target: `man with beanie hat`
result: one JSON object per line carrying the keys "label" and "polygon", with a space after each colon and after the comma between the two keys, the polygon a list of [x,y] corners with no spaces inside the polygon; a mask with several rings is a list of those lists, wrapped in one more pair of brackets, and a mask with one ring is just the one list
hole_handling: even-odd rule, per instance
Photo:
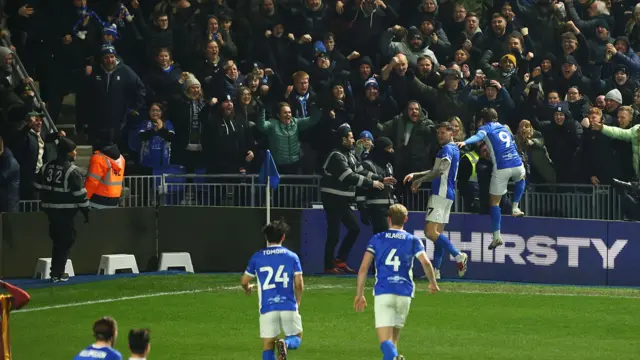
{"label": "man with beanie hat", "polygon": [[618,110],[622,105],[623,101],[621,92],[617,89],[610,90],[605,96],[605,106],[607,114],[615,118],[617,115]]}
{"label": "man with beanie hat", "polygon": [[75,143],[65,137],[60,137],[57,146],[57,158],[43,166],[38,174],[35,186],[40,191],[41,205],[49,220],[49,235],[53,241],[51,269],[50,275],[52,282],[68,281],[69,276],[64,271],[69,252],[75,241],[76,233],[74,226],[74,219],[79,209],[88,221],[89,202],[87,198],[87,191],[84,187],[83,176],[79,168],[73,162],[77,156]]}
{"label": "man with beanie hat", "polygon": [[110,131],[111,140],[118,143],[125,127],[128,115],[136,115],[145,105],[146,89],[138,75],[118,58],[116,50],[113,46],[106,44],[101,47],[101,57],[100,66],[94,66],[91,72],[83,81],[85,88],[76,94],[77,114],[76,119],[78,128],[88,127],[90,131],[90,141],[99,132],[106,130]]}
{"label": "man with beanie hat", "polygon": [[[337,130],[338,142],[337,146],[328,156],[323,166],[324,173],[321,182],[322,203],[325,210],[327,222],[327,239],[325,247],[325,272],[332,274],[356,273],[345,263],[360,231],[358,221],[351,208],[350,204],[355,196],[355,187],[362,187],[368,189],[374,188],[378,190],[384,190],[384,184],[395,184],[395,178],[374,174],[364,169],[356,159],[352,151],[355,143],[352,131],[348,124],[343,124]],[[334,257],[336,245],[339,241],[342,222],[348,231],[338,252],[338,258]]]}
{"label": "man with beanie hat", "polygon": [[[394,194],[395,190],[393,184],[385,184],[385,188],[381,191],[373,189],[363,191],[365,196],[364,204],[359,204],[360,216],[365,224],[371,223],[374,235],[375,234],[388,230],[388,224],[387,220],[389,207],[398,202]],[[364,169],[383,178],[390,177],[394,177],[392,163],[394,154],[393,143],[388,137],[379,137],[375,142],[371,153],[363,163]]]}

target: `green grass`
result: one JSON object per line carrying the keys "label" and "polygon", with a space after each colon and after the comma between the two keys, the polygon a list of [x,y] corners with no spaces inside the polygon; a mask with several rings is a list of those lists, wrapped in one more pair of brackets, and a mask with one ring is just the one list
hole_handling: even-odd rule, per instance
{"label": "green grass", "polygon": [[[407,323],[401,334],[400,351],[409,359],[567,359],[631,359],[640,357],[640,321],[640,289],[600,288],[442,282],[440,294],[430,295],[422,290],[416,294]],[[81,349],[92,343],[91,325],[99,316],[112,315],[118,320],[121,338],[116,347],[126,357],[126,334],[131,327],[149,327],[152,331],[151,360],[202,359],[248,360],[261,358],[261,342],[259,338],[257,296],[248,297],[237,287],[239,276],[215,275],[186,275],[182,276],[151,276],[31,290],[32,300],[25,311],[12,314],[11,331],[14,360],[49,359],[70,359]],[[303,319],[304,336],[301,348],[289,355],[291,359],[319,360],[332,359],[381,359],[374,327],[373,300],[368,283],[367,298],[370,304],[365,313],[356,313],[352,308],[355,278],[308,277],[300,311]],[[75,306],[44,309],[39,308],[98,300],[192,290],[199,292],[131,299]],[[426,290],[426,281],[417,286]]]}

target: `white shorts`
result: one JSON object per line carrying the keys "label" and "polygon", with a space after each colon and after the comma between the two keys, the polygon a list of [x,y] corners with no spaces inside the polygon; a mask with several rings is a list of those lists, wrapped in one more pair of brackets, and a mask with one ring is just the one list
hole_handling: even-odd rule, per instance
{"label": "white shorts", "polygon": [[516,182],[526,177],[526,173],[525,169],[523,165],[518,167],[495,170],[493,171],[490,184],[490,191],[489,191],[491,195],[501,196],[507,193],[507,187],[509,180]]}
{"label": "white shorts", "polygon": [[376,328],[389,327],[400,328],[404,327],[405,322],[409,312],[412,298],[407,296],[401,296],[389,294],[375,296],[374,301],[375,322]]}
{"label": "white shorts", "polygon": [[441,196],[437,195],[431,195],[428,201],[426,220],[428,222],[443,224],[447,224],[449,220],[451,208],[453,201]]}
{"label": "white shorts", "polygon": [[260,315],[260,338],[274,338],[280,335],[281,330],[288,336],[298,335],[303,332],[301,317],[297,311],[273,311]]}

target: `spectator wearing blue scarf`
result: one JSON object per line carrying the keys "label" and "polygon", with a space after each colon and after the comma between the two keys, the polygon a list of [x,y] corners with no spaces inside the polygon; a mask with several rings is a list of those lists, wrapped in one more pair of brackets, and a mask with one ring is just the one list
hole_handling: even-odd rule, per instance
{"label": "spectator wearing blue scarf", "polygon": [[144,167],[150,170],[155,170],[165,168],[170,165],[171,149],[171,142],[175,134],[173,124],[169,121],[164,119],[164,111],[162,105],[158,103],[153,103],[149,108],[149,120],[142,122],[139,133],[142,144],[140,152],[140,164]]}

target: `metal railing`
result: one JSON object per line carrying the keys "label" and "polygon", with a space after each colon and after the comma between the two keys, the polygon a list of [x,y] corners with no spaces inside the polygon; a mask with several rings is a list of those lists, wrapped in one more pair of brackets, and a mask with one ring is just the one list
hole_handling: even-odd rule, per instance
{"label": "metal railing", "polygon": [[[166,174],[153,176],[131,176],[125,177],[120,207],[190,206],[213,206],[266,207],[266,186],[258,181],[258,175],[198,175]],[[528,216],[610,220],[621,220],[623,216],[620,205],[619,195],[613,187],[569,184],[528,184],[520,206]],[[280,185],[271,192],[271,206],[275,208],[312,208],[314,204],[321,204],[321,197],[319,188],[320,176],[282,175]],[[428,188],[422,188],[417,193],[405,192],[401,200],[410,211],[426,211],[426,205],[430,192]],[[20,212],[40,211],[38,201],[21,201]],[[452,210],[457,213],[470,212],[465,206],[465,202],[461,195],[457,197]]]}
{"label": "metal railing", "polygon": [[[184,206],[229,206],[262,207],[266,206],[266,185],[259,183],[257,175],[194,175],[166,174],[162,176],[160,191],[163,205]],[[315,203],[320,202],[319,181],[321,177],[309,175],[282,175],[279,186],[271,192],[271,207],[310,208]]]}
{"label": "metal railing", "polygon": [[[45,105],[39,108],[44,115],[43,127],[45,128],[45,133],[57,133],[58,130],[53,121]],[[13,51],[14,63],[16,70],[19,75],[21,81],[27,78],[30,78],[20,58],[16,52]],[[38,104],[42,104],[44,103],[41,97],[37,88],[33,82],[31,82],[27,85],[29,85],[31,89],[34,93],[34,97]],[[12,45],[9,38],[5,36],[0,38],[0,44],[5,47],[10,48]]]}

